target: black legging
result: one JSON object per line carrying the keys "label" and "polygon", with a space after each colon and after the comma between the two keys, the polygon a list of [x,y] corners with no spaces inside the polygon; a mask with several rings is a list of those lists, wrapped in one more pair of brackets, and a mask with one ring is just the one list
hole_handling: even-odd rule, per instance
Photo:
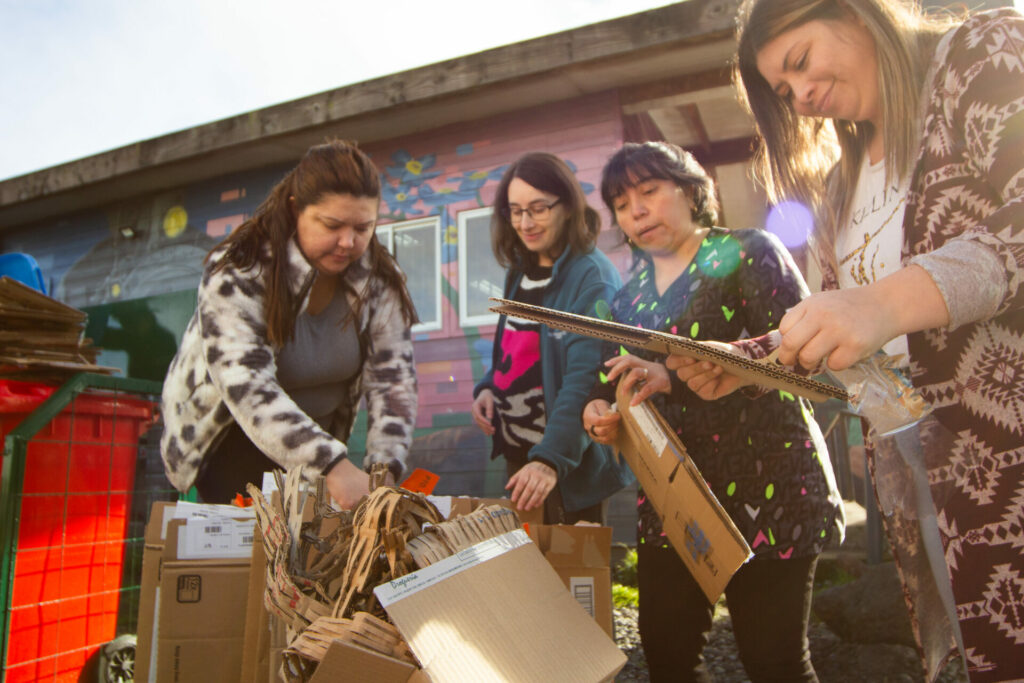
{"label": "black legging", "polygon": [[[752,682],[818,682],[811,660],[806,632],[810,611],[816,556],[784,560],[752,560],[740,568],[727,586],[725,594],[741,661]],[[703,650],[708,641],[713,617],[713,608],[683,562],[671,547],[661,548],[642,543],[638,548],[639,628],[652,682],[712,681],[703,660]]]}
{"label": "black legging", "polygon": [[201,467],[195,485],[201,501],[207,503],[230,503],[238,492],[246,496],[246,483],[252,483],[262,488],[263,472],[282,468],[262,452],[236,423],[232,423],[221,442],[207,454]]}

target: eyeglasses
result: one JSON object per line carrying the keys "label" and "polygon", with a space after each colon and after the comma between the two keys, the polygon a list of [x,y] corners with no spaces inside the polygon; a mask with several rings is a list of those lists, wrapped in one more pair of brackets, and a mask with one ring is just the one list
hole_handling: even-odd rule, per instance
{"label": "eyeglasses", "polygon": [[534,222],[543,222],[550,216],[550,210],[560,202],[560,197],[549,204],[545,204],[542,202],[535,202],[529,207],[525,209],[518,207],[510,207],[506,210],[506,214],[510,221],[514,225],[518,225],[522,222],[524,214],[529,216]]}

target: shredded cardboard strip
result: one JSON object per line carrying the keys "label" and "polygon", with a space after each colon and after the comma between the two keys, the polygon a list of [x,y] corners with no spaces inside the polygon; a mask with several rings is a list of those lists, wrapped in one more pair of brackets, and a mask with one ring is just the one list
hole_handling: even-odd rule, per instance
{"label": "shredded cardboard strip", "polygon": [[415,659],[373,592],[374,587],[426,566],[481,541],[520,527],[518,516],[510,509],[492,505],[448,522],[424,494],[384,485],[387,468],[378,464],[371,473],[370,494],[352,511],[334,509],[321,477],[314,492],[304,491],[298,471],[275,475],[281,498],[270,503],[256,486],[249,485],[267,559],[265,607],[288,627],[288,647],[283,654],[282,674],[289,683],[305,683],[312,676],[332,641],[340,640],[415,664]]}

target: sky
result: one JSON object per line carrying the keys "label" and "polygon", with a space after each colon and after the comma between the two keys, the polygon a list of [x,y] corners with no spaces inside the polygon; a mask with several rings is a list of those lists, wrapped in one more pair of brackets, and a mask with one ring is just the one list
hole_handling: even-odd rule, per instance
{"label": "sky", "polygon": [[179,130],[354,83],[475,52],[670,4],[670,0],[448,0],[437,2],[406,0],[6,0],[0,2],[0,179],[9,178]]}
{"label": "sky", "polygon": [[[668,4],[669,0],[450,0],[432,2],[413,0],[0,0],[0,179],[9,178],[179,130],[376,77]],[[1024,0],[1013,1],[1024,11]]]}

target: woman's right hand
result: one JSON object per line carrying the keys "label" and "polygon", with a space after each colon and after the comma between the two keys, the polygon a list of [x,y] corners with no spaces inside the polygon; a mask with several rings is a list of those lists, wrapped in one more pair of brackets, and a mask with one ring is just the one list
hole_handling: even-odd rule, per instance
{"label": "woman's right hand", "polygon": [[621,417],[617,412],[613,412],[610,403],[603,399],[596,399],[591,401],[585,406],[582,417],[584,428],[595,442],[607,445],[614,445],[616,441]]}
{"label": "woman's right hand", "polygon": [[482,389],[472,404],[471,410],[472,416],[477,425],[483,433],[489,436],[493,436],[495,430],[492,422],[494,414],[494,397],[492,393],[489,389]]}
{"label": "woman's right hand", "polygon": [[350,510],[356,507],[363,497],[369,495],[369,475],[354,465],[348,458],[344,458],[334,465],[325,476],[325,481],[329,494],[343,509]]}
{"label": "woman's right hand", "polygon": [[[669,370],[675,371],[679,379],[687,384],[688,388],[701,398],[708,401],[716,400],[725,396],[744,386],[752,383],[748,380],[744,380],[724,370],[722,366],[710,361],[703,361],[681,355],[669,354],[665,364]],[[732,353],[738,353],[731,345],[723,342],[706,341],[702,343],[714,346],[720,350]]]}

